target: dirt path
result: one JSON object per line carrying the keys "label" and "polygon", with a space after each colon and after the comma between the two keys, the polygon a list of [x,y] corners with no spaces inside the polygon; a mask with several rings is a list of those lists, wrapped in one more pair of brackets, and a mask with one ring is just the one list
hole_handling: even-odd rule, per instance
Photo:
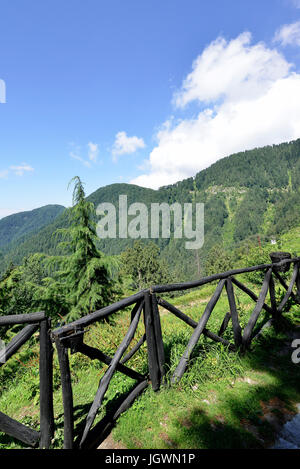
{"label": "dirt path", "polygon": [[97,449],[106,449],[104,450],[111,449],[119,449],[117,450],[128,449],[119,442],[115,442],[110,434],[99,446]]}

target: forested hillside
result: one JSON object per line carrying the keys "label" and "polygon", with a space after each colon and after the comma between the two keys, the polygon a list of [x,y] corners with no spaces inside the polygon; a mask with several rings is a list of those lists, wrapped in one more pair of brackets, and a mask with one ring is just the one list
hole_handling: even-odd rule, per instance
{"label": "forested hillside", "polygon": [[11,215],[1,219],[0,222],[0,251],[4,252],[10,249],[14,246],[22,243],[26,239],[41,230],[45,226],[50,224],[64,211],[65,207],[58,205],[48,205],[30,211],[26,211]]}
{"label": "forested hillside", "polygon": [[[102,202],[112,202],[118,210],[119,195],[128,195],[128,205],[134,202],[141,202],[149,206],[154,202],[180,203],[201,202],[205,203],[205,245],[198,251],[186,250],[184,246],[185,240],[169,238],[154,240],[161,250],[161,254],[168,262],[179,279],[204,274],[206,261],[215,246],[223,250],[235,248],[246,241],[257,243],[269,239],[294,227],[300,225],[300,139],[293,142],[270,146],[243,152],[226,157],[190,178],[156,190],[149,189],[127,184],[113,184],[99,189],[86,198],[96,206]],[[31,221],[22,219],[20,213],[0,221],[0,245],[5,255],[2,261],[1,272],[12,262],[20,263],[24,256],[36,252],[55,254],[58,240],[52,236],[56,229],[68,225],[67,210],[58,216],[64,207],[53,206],[58,208],[52,219],[44,217],[46,207],[40,209],[39,217]],[[107,254],[119,254],[129,245],[133,243],[133,239],[105,239],[99,240],[98,247]],[[10,237],[9,231],[1,230],[1,221],[4,225],[11,221],[10,228],[14,236]]]}

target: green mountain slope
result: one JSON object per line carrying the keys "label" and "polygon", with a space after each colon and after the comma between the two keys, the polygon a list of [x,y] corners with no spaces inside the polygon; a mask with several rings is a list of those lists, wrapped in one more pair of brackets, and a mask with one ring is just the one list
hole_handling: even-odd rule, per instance
{"label": "green mountain slope", "polygon": [[[97,207],[99,203],[106,202],[113,203],[118,213],[119,195],[128,195],[128,205],[134,202],[144,203],[149,209],[151,203],[157,202],[176,203],[201,202],[205,204],[205,237],[204,246],[197,252],[185,249],[186,239],[161,238],[154,240],[159,246],[163,255],[173,267],[181,271],[180,278],[202,274],[205,259],[212,247],[218,244],[230,249],[246,240],[257,240],[257,235],[262,240],[278,235],[300,225],[300,139],[292,142],[260,148],[235,154],[222,159],[193,177],[156,190],[148,189],[128,184],[114,184],[101,187],[87,198]],[[52,236],[56,229],[68,225],[67,212],[62,212],[57,218],[34,232],[27,231],[22,238],[11,244],[2,263],[1,271],[10,262],[19,263],[25,255],[35,252],[55,253],[57,248],[57,240]],[[118,254],[134,241],[130,239],[117,239],[99,239],[99,248],[108,254]],[[0,231],[0,242],[5,243],[3,239]]]}
{"label": "green mountain slope", "polygon": [[1,219],[0,222],[0,250],[3,251],[9,249],[9,245],[18,241],[23,240],[30,235],[39,231],[43,227],[53,222],[53,221],[65,208],[60,205],[47,205],[30,211],[26,211],[11,215]]}

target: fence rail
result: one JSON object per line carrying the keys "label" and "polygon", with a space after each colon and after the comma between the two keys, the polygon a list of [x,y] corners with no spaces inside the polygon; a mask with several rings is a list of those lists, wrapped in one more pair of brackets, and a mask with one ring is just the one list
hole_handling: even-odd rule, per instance
{"label": "fence rail", "polygon": [[50,338],[50,322],[43,312],[39,312],[21,315],[13,315],[0,317],[0,327],[27,324],[21,331],[16,334],[11,341],[0,353],[0,366],[4,365],[33,335],[35,332],[39,331],[40,354],[39,365],[40,387],[40,433],[33,429],[0,412],[0,431],[1,431],[19,440],[29,446],[34,447],[39,444],[40,448],[49,448],[54,432],[53,395],[52,384],[52,356],[53,350]]}
{"label": "fence rail", "polygon": [[[215,274],[195,281],[169,285],[157,285],[114,303],[51,332],[51,338],[56,346],[60,368],[64,414],[64,448],[91,448],[103,439],[121,413],[127,409],[138,395],[151,383],[153,390],[157,391],[165,381],[165,357],[159,307],[166,309],[193,329],[190,339],[171,379],[172,384],[178,382],[185,372],[192,354],[202,335],[218,343],[224,344],[232,351],[245,351],[250,348],[252,340],[258,336],[264,325],[257,330],[256,324],[263,309],[270,318],[269,323],[275,323],[287,307],[290,297],[299,304],[300,300],[300,256],[276,262]],[[52,377],[52,354],[48,336],[49,324],[44,316],[36,316],[32,314],[18,319],[14,316],[0,318],[0,325],[30,322],[11,342],[11,350],[16,351],[21,343],[28,339],[39,326],[40,328],[41,426],[40,447],[47,447],[53,432],[53,414],[51,381]],[[79,437],[75,441],[74,428],[74,411],[71,373],[69,359],[69,350],[85,355],[91,359],[105,363],[108,367],[100,382],[94,399],[87,414],[84,427]],[[124,338],[113,356],[109,356],[102,351],[83,342],[87,326],[100,321],[123,309],[132,307],[130,324]],[[198,321],[191,318],[159,295],[166,293],[187,290],[217,281],[215,290]],[[93,428],[96,416],[103,403],[104,398],[112,378],[116,370],[135,380],[135,385],[122,401],[117,400],[115,409],[111,411]],[[236,303],[236,289],[243,291],[256,303],[246,325],[242,331]],[[230,311],[226,311],[218,333],[210,331],[207,326],[214,309],[225,288]],[[258,296],[248,287],[238,280],[235,276],[262,270],[264,278],[260,292]],[[145,342],[147,347],[148,372],[144,375],[125,365],[140,349]],[[275,282],[280,283],[286,292],[281,302],[277,305],[275,293]],[[138,327],[142,321],[144,333],[135,346],[129,349]],[[288,285],[280,272],[289,270],[292,264],[294,269]],[[233,341],[226,340],[223,336],[231,321]],[[26,438],[26,442],[35,443],[38,439],[37,435],[31,433],[31,437]],[[5,431],[5,420],[0,415],[0,430]],[[18,437],[16,425],[14,436]],[[270,305],[267,300],[268,292]]]}

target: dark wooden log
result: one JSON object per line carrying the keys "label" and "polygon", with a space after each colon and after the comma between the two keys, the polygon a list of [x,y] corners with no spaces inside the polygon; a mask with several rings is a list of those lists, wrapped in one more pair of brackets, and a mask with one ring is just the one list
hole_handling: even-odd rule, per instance
{"label": "dark wooden log", "polygon": [[189,325],[194,328],[196,328],[198,323],[185,314],[173,305],[165,300],[161,298],[158,298],[158,304],[162,306],[162,307],[166,309],[177,317],[182,320]]}
{"label": "dark wooden log", "polygon": [[[182,312],[173,305],[169,303],[165,300],[161,298],[158,298],[158,304],[159,304],[173,314],[190,326],[195,329],[197,327],[198,323]],[[230,350],[235,350],[235,347],[228,341],[217,335],[209,330],[205,328],[204,328],[202,334],[203,332],[203,335],[210,339],[229,347]]]}
{"label": "dark wooden log", "polygon": [[212,297],[208,303],[203,314],[198,323],[193,333],[186,349],[172,377],[171,381],[172,383],[176,382],[180,380],[187,366],[189,358],[197,343],[216,304],[220,296],[226,280],[221,280],[218,285]]}
{"label": "dark wooden log", "polygon": [[272,265],[270,264],[264,264],[256,266],[240,269],[235,269],[227,272],[219,273],[204,277],[198,280],[187,282],[174,284],[164,285],[156,285],[151,287],[152,292],[157,293],[164,293],[174,291],[180,291],[188,289],[194,288],[216,281],[220,280],[225,279],[231,276],[258,270],[264,270]]}
{"label": "dark wooden log", "polygon": [[234,335],[234,339],[235,345],[237,348],[241,345],[242,341],[242,331],[240,326],[238,317],[238,313],[235,300],[234,291],[231,278],[229,277],[226,281],[226,288],[231,317]]}
{"label": "dark wooden log", "polygon": [[52,364],[53,356],[53,352],[52,343],[50,339],[50,329],[51,325],[49,319],[43,319],[40,324],[40,355],[39,362],[40,384],[40,432],[41,436],[40,441],[40,448],[48,449],[50,446],[51,440],[54,434],[54,422],[53,399],[53,368]]}
{"label": "dark wooden log", "polygon": [[251,341],[251,335],[260,313],[263,307],[266,296],[269,288],[269,284],[272,273],[272,268],[269,268],[265,276],[261,290],[256,304],[252,314],[244,330],[244,333],[242,339],[243,344],[243,348],[246,349],[249,345]]}
{"label": "dark wooden log", "polygon": [[73,397],[71,377],[68,354],[68,349],[64,347],[59,338],[56,337],[55,341],[58,357],[60,369],[62,392],[63,403],[64,413],[64,449],[73,449],[74,429],[73,402]]}
{"label": "dark wooden log", "polygon": [[[99,360],[107,365],[110,365],[112,361],[112,358],[108,356],[101,351],[93,347],[88,346],[88,345],[83,343],[76,347],[76,351],[77,351],[87,356],[92,360],[96,359]],[[146,378],[139,373],[119,363],[116,367],[116,371],[118,371],[135,380],[142,381]]]}
{"label": "dark wooden log", "polygon": [[261,336],[262,332],[267,328],[271,327],[274,323],[275,319],[273,318],[271,318],[259,329],[254,336],[253,335],[252,341],[256,340],[257,338]]}
{"label": "dark wooden log", "polygon": [[297,291],[295,299],[296,303],[300,304],[300,263],[297,263],[298,267],[298,274],[296,279],[296,283]]}
{"label": "dark wooden log", "polygon": [[273,271],[274,274],[281,284],[286,290],[288,290],[288,286],[285,281],[277,271]]}
{"label": "dark wooden log", "polygon": [[153,390],[156,391],[160,388],[160,373],[158,361],[157,350],[153,318],[151,303],[150,294],[147,290],[144,297],[144,320],[146,335],[147,346],[148,360],[148,365],[150,378],[152,385]]}
{"label": "dark wooden log", "polygon": [[277,308],[275,290],[275,286],[273,276],[271,276],[269,286],[269,290],[271,305],[272,312],[272,316],[275,320],[278,316],[278,313]]}
{"label": "dark wooden log", "polygon": [[92,313],[85,316],[75,321],[53,331],[52,333],[53,337],[59,337],[71,331],[74,331],[79,328],[83,328],[109,316],[110,315],[128,306],[130,306],[140,301],[144,298],[144,290],[143,290],[129,297],[112,304]]}
{"label": "dark wooden log", "polygon": [[106,392],[112,377],[122,356],[128,347],[135,334],[139,321],[144,302],[141,301],[134,306],[135,314],[126,334],[122,342],[118,348],[111,362],[109,367],[103,377],[100,381],[98,389],[95,398],[89,411],[86,419],[86,423],[81,440],[80,446],[82,446],[94,421],[97,412],[102,403],[103,398]]}
{"label": "dark wooden log", "polygon": [[71,354],[75,352],[77,347],[81,344],[83,343],[83,339],[84,337],[85,331],[80,329],[77,329],[74,333],[64,336],[60,337],[60,339],[63,344],[65,348],[69,348],[71,350]]}
{"label": "dark wooden log", "polygon": [[[264,270],[271,268],[274,264],[260,264],[262,265],[253,266],[245,268],[236,269],[229,271],[221,273],[214,274],[210,276],[204,277],[201,279],[189,282],[173,284],[165,285],[156,285],[151,287],[151,291],[154,293],[159,293],[184,290],[201,286],[205,284],[210,283],[214,281],[225,279],[232,276],[240,274],[247,273],[255,271]],[[286,259],[276,264],[276,266],[281,266],[287,263],[298,262],[300,261],[300,257],[290,259]]]}
{"label": "dark wooden log", "polygon": [[294,285],[295,284],[298,273],[298,267],[297,263],[295,263],[293,272],[290,284],[289,284],[286,295],[285,296],[278,307],[277,310],[279,314],[282,312],[287,302],[291,296]]}
{"label": "dark wooden log", "polygon": [[[232,277],[231,279],[234,284],[241,290],[245,292],[251,298],[256,302],[258,301],[258,296],[247,287],[237,280],[236,278]],[[268,305],[264,303],[263,306],[264,309],[270,314],[272,314],[272,308]]]}
{"label": "dark wooden log", "polygon": [[132,358],[132,357],[140,348],[146,340],[146,334],[144,334],[137,343],[132,349],[132,350],[125,355],[120,361],[121,364],[124,364]]}
{"label": "dark wooden log", "polygon": [[123,401],[121,405],[116,411],[113,415],[113,419],[116,420],[122,413],[126,411],[134,400],[139,395],[145,390],[148,385],[148,380],[145,380],[135,386],[133,390],[131,390],[125,400]]}
{"label": "dark wooden log", "polygon": [[117,404],[114,410],[110,412],[98,423],[91,430],[87,438],[81,448],[85,450],[89,450],[98,448],[99,444],[106,438],[112,429],[120,415],[128,409],[132,404],[137,397],[146,389],[149,381],[145,380],[138,384],[127,394],[125,398],[120,399],[121,404]]}
{"label": "dark wooden log", "polygon": [[281,266],[278,266],[278,265],[282,260],[287,259],[291,259],[291,254],[287,252],[282,252],[279,251],[275,252],[271,252],[269,255],[273,264],[273,271],[286,272],[290,269],[290,263],[286,263]]}
{"label": "dark wooden log", "polygon": [[[277,271],[275,271],[273,272],[276,277],[284,288],[287,290],[288,290],[289,286],[287,285],[285,281]],[[291,293],[291,297],[295,300],[293,301],[296,301],[296,298],[292,291]]]}
{"label": "dark wooden log", "polygon": [[219,330],[218,335],[221,337],[223,335],[227,328],[231,318],[231,314],[228,312],[226,313]]}
{"label": "dark wooden log", "polygon": [[158,306],[156,295],[152,293],[151,297],[152,303],[152,309],[154,329],[155,338],[157,351],[157,356],[160,375],[160,383],[164,382],[165,376],[165,355],[162,334],[160,318]]}
{"label": "dark wooden log", "polygon": [[205,337],[209,338],[214,341],[218,343],[220,343],[227,347],[228,347],[229,350],[234,351],[236,350],[236,347],[227,340],[222,337],[221,337],[207,329],[208,328],[204,328],[202,333]]}
{"label": "dark wooden log", "polygon": [[0,326],[9,325],[23,324],[26,323],[28,324],[37,323],[45,319],[45,312],[35,312],[37,313],[32,313],[15,315],[1,316],[0,319]]}
{"label": "dark wooden log", "polygon": [[[60,336],[70,331],[76,330],[77,327],[84,327],[106,317],[111,314],[116,312],[123,308],[131,305],[143,298],[146,290],[143,290],[131,296],[99,310],[53,331],[53,336]],[[159,293],[173,291],[179,291],[196,287],[218,280],[222,280],[234,275],[261,270],[265,270],[273,266],[273,264],[263,264],[261,265],[253,266],[245,268],[237,269],[213,275],[194,281],[177,284],[161,285],[151,287],[151,293]],[[300,257],[290,259],[286,259],[274,265],[280,266],[286,263],[298,262],[300,261]]]}
{"label": "dark wooden log", "polygon": [[5,348],[0,351],[0,367],[15,353],[19,350],[24,343],[38,330],[39,326],[39,324],[31,324],[27,326],[26,326],[17,334],[13,338]]}
{"label": "dark wooden log", "polygon": [[36,447],[38,444],[40,436],[38,432],[28,427],[6,415],[0,412],[0,431],[5,433],[14,438],[22,442],[31,447]]}

